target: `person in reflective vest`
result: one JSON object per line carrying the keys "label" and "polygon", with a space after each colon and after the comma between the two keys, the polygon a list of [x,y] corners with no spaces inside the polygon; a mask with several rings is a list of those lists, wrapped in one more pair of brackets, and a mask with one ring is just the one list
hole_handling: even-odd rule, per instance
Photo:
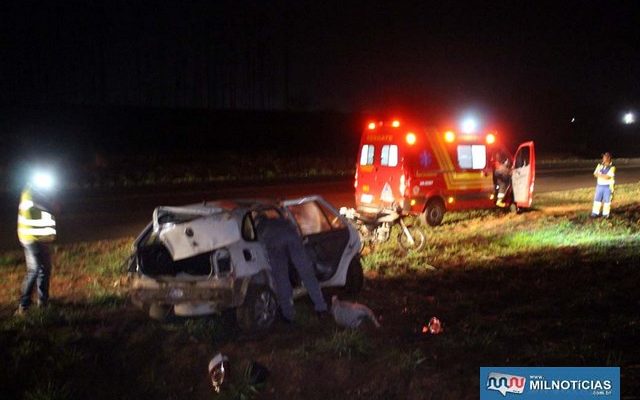
{"label": "person in reflective vest", "polygon": [[56,223],[53,214],[53,205],[50,199],[50,193],[36,188],[31,185],[27,185],[21,194],[18,210],[17,232],[19,241],[24,248],[27,272],[22,284],[20,302],[17,314],[21,314],[28,310],[32,302],[32,292],[37,286],[38,306],[47,306],[49,298],[49,284],[51,272],[51,261],[49,245],[56,237]]}
{"label": "person in reflective vest", "polygon": [[615,178],[615,172],[616,168],[613,164],[611,154],[607,152],[602,155],[602,162],[598,164],[593,174],[597,181],[591,217],[599,217],[602,209],[602,215],[604,218],[608,218],[610,214],[612,196],[614,192]]}

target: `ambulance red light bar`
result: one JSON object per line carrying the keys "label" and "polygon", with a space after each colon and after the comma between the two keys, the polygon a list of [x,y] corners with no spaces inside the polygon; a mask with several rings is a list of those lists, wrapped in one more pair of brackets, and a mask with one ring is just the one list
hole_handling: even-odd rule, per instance
{"label": "ambulance red light bar", "polygon": [[400,127],[400,121],[398,120],[393,120],[392,123],[392,127],[396,128]]}
{"label": "ambulance red light bar", "polygon": [[368,125],[368,129],[370,130],[374,130],[376,127],[376,123],[374,122],[369,122]]}

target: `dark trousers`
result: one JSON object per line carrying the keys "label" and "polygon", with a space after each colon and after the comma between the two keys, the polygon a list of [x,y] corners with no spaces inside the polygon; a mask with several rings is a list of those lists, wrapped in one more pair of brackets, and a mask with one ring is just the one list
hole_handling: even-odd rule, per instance
{"label": "dark trousers", "polygon": [[286,241],[277,246],[271,246],[267,248],[272,269],[272,273],[275,283],[276,294],[283,316],[291,321],[295,317],[295,311],[293,305],[292,292],[292,288],[289,276],[288,269],[290,260],[295,267],[303,284],[307,290],[316,311],[327,311],[327,306],[325,302],[317,279],[314,272],[313,264],[306,252],[301,242],[297,237]]}
{"label": "dark trousers", "polygon": [[23,244],[26,262],[27,272],[22,284],[20,302],[20,306],[24,309],[28,309],[32,302],[31,298],[34,287],[37,287],[38,299],[38,303],[42,305],[47,305],[49,298],[49,285],[51,270],[51,258],[48,244],[42,243],[33,243],[31,244]]}

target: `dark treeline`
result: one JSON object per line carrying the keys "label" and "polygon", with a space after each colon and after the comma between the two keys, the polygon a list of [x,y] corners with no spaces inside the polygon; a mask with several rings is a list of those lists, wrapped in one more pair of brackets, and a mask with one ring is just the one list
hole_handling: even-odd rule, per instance
{"label": "dark treeline", "polygon": [[285,109],[293,103],[288,94],[288,66],[286,16],[282,1],[274,1],[270,7],[245,1],[241,8],[224,1],[202,1],[183,6],[180,2],[130,1],[107,1],[23,2],[4,2],[0,7],[0,37],[7,38],[0,51],[3,61],[0,82],[0,102],[4,104],[55,104],[136,106],[143,107],[242,109],[262,110]]}
{"label": "dark treeline", "polygon": [[48,157],[67,157],[75,160],[91,162],[96,156],[109,157],[129,157],[158,155],[189,159],[196,157],[204,159],[223,153],[233,153],[239,156],[270,153],[314,156],[355,156],[364,116],[332,112],[294,112],[220,111],[201,109],[180,109],[113,107],[50,107],[1,107],[0,133],[6,153],[15,159],[37,158],[44,154]]}

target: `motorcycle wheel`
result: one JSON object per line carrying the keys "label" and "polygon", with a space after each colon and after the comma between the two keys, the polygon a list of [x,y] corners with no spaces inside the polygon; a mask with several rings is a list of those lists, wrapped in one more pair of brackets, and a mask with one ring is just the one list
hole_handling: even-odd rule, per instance
{"label": "motorcycle wheel", "polygon": [[404,250],[409,251],[417,251],[421,249],[425,246],[426,242],[426,236],[424,232],[419,227],[413,226],[407,226],[407,228],[411,234],[413,238],[414,244],[412,245],[402,230],[400,232],[397,239],[399,244]]}

